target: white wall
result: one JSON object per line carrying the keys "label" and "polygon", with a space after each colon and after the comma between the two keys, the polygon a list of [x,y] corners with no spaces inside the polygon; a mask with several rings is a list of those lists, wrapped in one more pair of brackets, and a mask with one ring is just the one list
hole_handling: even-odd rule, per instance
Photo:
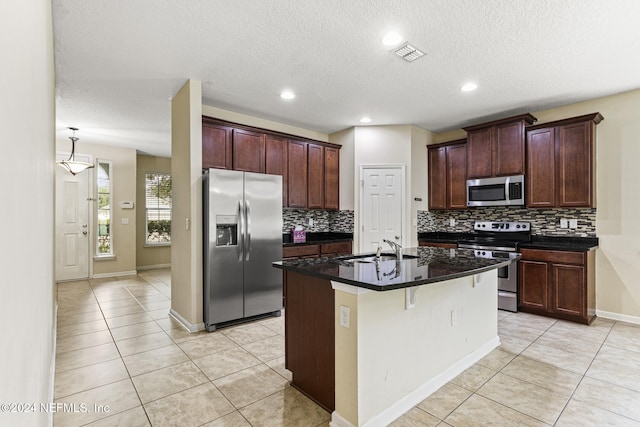
{"label": "white wall", "polygon": [[[0,269],[2,276],[0,287],[0,359],[0,403],[52,402],[55,332],[54,235],[54,199],[55,167],[54,146],[55,80],[51,4],[50,0],[5,0],[0,7],[0,50],[3,56],[2,75],[0,82],[0,131],[2,135],[3,161],[0,171],[2,207],[0,213],[2,236],[0,240]],[[50,414],[38,412],[21,414],[0,412],[0,426],[44,426],[51,422]]]}

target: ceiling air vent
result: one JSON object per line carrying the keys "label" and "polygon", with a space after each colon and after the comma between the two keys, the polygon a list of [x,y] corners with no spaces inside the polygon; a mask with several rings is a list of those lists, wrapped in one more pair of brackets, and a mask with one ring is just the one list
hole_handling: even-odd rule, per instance
{"label": "ceiling air vent", "polygon": [[394,53],[408,62],[412,62],[421,57],[425,55],[425,54],[407,42],[392,52]]}

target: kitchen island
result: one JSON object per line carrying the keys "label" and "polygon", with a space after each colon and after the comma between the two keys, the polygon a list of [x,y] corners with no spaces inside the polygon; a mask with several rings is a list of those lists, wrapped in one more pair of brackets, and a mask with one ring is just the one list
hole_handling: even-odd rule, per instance
{"label": "kitchen island", "polygon": [[391,254],[384,254],[377,262],[374,256],[333,257],[273,263],[284,271],[285,285],[285,326],[286,366],[293,374],[292,385],[332,413],[332,426],[368,426],[387,425],[498,346],[497,323],[497,269],[512,261],[476,258],[471,250],[457,250],[424,247],[405,250],[405,258],[399,260]]}

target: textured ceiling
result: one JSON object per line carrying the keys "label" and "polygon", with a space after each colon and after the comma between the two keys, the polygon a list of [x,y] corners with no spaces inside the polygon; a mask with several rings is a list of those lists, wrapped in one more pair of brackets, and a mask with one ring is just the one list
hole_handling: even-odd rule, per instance
{"label": "textured ceiling", "polygon": [[[372,117],[371,125],[412,124],[438,133],[483,120],[554,107],[640,87],[640,0],[397,0],[391,1],[295,0],[53,0],[57,98],[57,138],[68,138],[67,126],[79,126],[80,143],[96,143],[129,147],[154,155],[170,155],[170,99],[189,77],[202,81],[204,104],[330,134],[358,124],[363,115]],[[428,55],[412,63],[404,62],[379,42],[387,31],[394,30]],[[478,90],[463,94],[458,88],[467,81],[478,82]],[[283,101],[278,94],[287,87],[298,95],[293,101]]]}

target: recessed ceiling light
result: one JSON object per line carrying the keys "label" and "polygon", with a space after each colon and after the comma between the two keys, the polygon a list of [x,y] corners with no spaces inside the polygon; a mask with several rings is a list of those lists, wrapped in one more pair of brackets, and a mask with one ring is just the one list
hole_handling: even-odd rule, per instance
{"label": "recessed ceiling light", "polygon": [[295,94],[292,91],[286,90],[280,94],[281,98],[288,100],[293,99],[295,98]]}
{"label": "recessed ceiling light", "polygon": [[470,82],[465,84],[459,89],[464,92],[468,92],[476,90],[478,86],[477,84]]}
{"label": "recessed ceiling light", "polygon": [[371,122],[371,118],[366,116],[364,118],[363,116],[360,120],[361,123],[369,123]]}
{"label": "recessed ceiling light", "polygon": [[397,33],[393,32],[390,32],[383,37],[382,41],[383,45],[388,46],[394,46],[398,44],[402,41],[402,37]]}

